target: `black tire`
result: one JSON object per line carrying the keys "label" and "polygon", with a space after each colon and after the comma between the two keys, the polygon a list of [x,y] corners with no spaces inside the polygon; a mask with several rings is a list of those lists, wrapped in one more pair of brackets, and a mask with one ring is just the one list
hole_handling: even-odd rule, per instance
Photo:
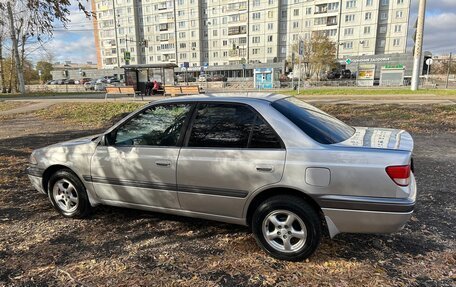
{"label": "black tire", "polygon": [[[50,178],[48,185],[48,195],[51,202],[53,206],[59,213],[65,217],[72,218],[82,218],[86,217],[90,214],[92,210],[85,187],[79,178],[70,170],[66,169],[62,169],[54,173]],[[73,187],[71,192],[73,196],[76,195],[78,203],[71,203],[73,206],[67,210],[61,207],[66,201],[62,200],[57,200],[55,194],[54,189],[57,183],[61,183],[65,180],[64,185],[70,183]],[[69,197],[65,198],[69,201]],[[57,190],[56,193],[60,193]]]}
{"label": "black tire", "polygon": [[[287,195],[279,195],[269,198],[261,203],[255,211],[252,217],[251,227],[255,238],[259,246],[267,253],[271,256],[278,259],[290,261],[300,261],[311,256],[318,246],[321,238],[322,228],[320,218],[316,210],[308,203],[299,197]],[[274,240],[279,246],[281,241],[285,248],[284,242],[281,236],[286,237],[286,230],[288,234],[295,231],[294,227],[282,226],[280,227],[289,229],[278,229],[274,228],[274,232],[270,231],[271,223],[265,219],[271,215],[281,216],[281,211],[289,212],[297,216],[300,220],[297,219],[292,225],[299,227],[300,223],[304,223],[306,231],[305,239],[293,238],[296,250],[282,251],[272,246]],[[263,231],[263,226],[275,235],[276,233],[282,235],[272,240],[267,240]],[[290,243],[293,236],[288,235]]]}

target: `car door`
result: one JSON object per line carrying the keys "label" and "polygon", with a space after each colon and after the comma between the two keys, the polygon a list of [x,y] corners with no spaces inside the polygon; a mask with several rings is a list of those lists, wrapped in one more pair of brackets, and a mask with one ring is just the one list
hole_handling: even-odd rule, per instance
{"label": "car door", "polygon": [[179,201],[182,209],[198,212],[237,218],[241,217],[245,201],[249,193],[263,186],[281,181],[286,153],[282,142],[273,130],[257,112],[247,105],[235,103],[199,103],[195,110],[185,141],[178,158],[177,177]]}
{"label": "car door", "polygon": [[176,165],[181,143],[183,139],[184,127],[191,108],[191,104],[163,104],[153,106],[140,112],[106,135],[107,139],[105,144],[98,146],[91,160],[91,179],[97,196],[106,203],[117,205],[124,203],[148,206],[172,208],[180,208],[177,197],[176,180]]}

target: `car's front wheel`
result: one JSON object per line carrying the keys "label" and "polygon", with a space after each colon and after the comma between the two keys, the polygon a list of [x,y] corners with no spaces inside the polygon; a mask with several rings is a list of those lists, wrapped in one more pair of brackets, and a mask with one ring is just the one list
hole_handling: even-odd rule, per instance
{"label": "car's front wheel", "polygon": [[48,194],[51,202],[55,209],[61,214],[66,217],[73,218],[82,218],[88,216],[91,211],[91,206],[84,185],[76,175],[69,170],[59,170],[51,176],[49,183]]}
{"label": "car's front wheel", "polygon": [[321,224],[318,214],[312,206],[299,197],[284,195],[272,197],[261,203],[254,213],[252,219],[252,229],[255,239],[262,249],[272,256],[278,259],[293,261],[298,261],[309,257],[317,249],[321,236]]}

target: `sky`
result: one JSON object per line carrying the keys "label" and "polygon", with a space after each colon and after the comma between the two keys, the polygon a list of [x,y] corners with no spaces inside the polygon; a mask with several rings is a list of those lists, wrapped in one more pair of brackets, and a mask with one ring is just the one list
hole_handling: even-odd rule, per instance
{"label": "sky", "polygon": [[[88,61],[96,62],[96,53],[91,20],[87,19],[83,13],[79,11],[73,0],[72,2],[70,20],[67,31],[60,26],[57,27],[53,38],[45,46],[47,51],[51,53],[55,62],[68,60],[77,63],[84,63]],[[424,50],[430,51],[435,55],[445,55],[451,52],[456,53],[456,0],[427,0],[426,19],[425,25]],[[408,41],[408,51],[412,51],[413,43],[411,39],[414,30],[413,27],[417,18],[419,0],[412,0],[412,7],[410,16],[410,27]],[[35,59],[41,57],[45,54],[40,50],[39,55],[35,55]],[[90,10],[90,4],[86,7]]]}

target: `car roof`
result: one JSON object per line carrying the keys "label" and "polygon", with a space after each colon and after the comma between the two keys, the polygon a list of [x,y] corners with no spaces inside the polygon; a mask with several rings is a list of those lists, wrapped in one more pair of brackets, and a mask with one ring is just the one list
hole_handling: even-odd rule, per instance
{"label": "car roof", "polygon": [[184,101],[187,102],[195,102],[199,101],[212,102],[224,101],[237,102],[244,102],[248,101],[257,100],[271,102],[273,102],[290,96],[284,95],[271,93],[257,92],[246,92],[242,93],[212,93],[195,95],[175,97],[175,98],[160,100],[151,103],[157,103],[180,102]]}

